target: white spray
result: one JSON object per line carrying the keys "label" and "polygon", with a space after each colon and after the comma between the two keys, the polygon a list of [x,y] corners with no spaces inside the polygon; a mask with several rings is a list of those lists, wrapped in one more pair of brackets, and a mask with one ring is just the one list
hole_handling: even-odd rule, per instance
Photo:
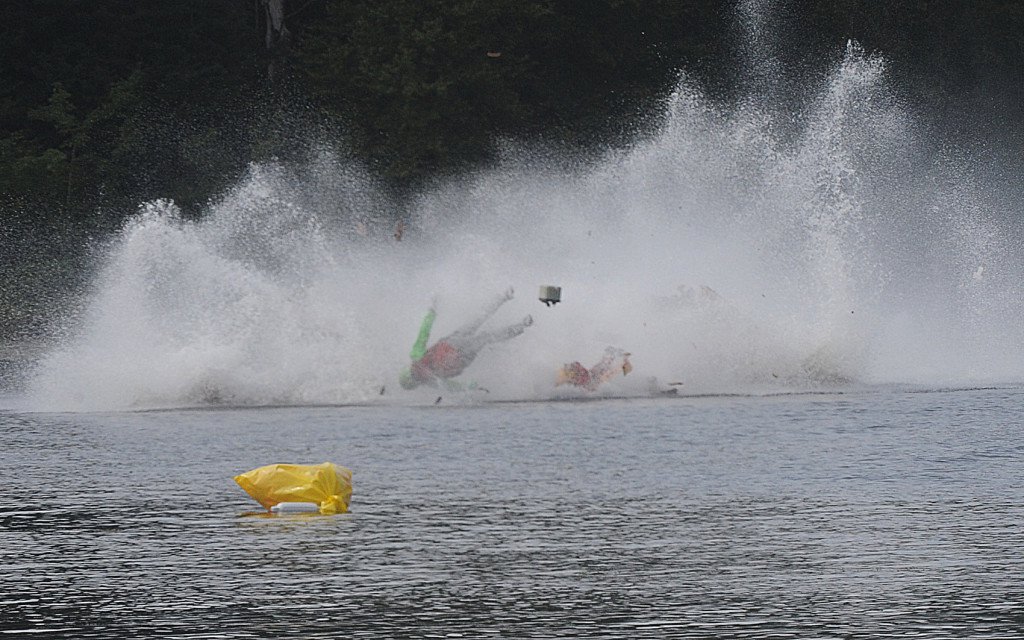
{"label": "white spray", "polygon": [[[514,284],[519,295],[491,320],[496,327],[532,314],[536,322],[523,336],[485,350],[464,376],[490,391],[482,399],[542,399],[554,396],[555,371],[566,361],[593,363],[609,344],[632,352],[633,373],[610,384],[610,393],[648,394],[674,382],[681,393],[759,393],[881,383],[958,384],[1019,380],[1024,369],[1022,262],[1018,230],[1004,226],[981,168],[931,152],[886,86],[884,64],[851,46],[785,129],[771,100],[752,98],[732,107],[715,104],[684,78],[665,106],[664,126],[654,135],[593,165],[566,170],[533,150],[509,144],[499,167],[423,191],[405,213],[408,227],[400,242],[385,227],[389,205],[358,167],[325,150],[304,167],[257,166],[197,222],[182,221],[172,202],[149,202],[125,227],[95,285],[95,293],[79,325],[43,360],[32,382],[31,401],[40,408],[105,409],[210,403],[277,404],[426,401],[429,392],[404,392],[396,384],[423,313],[436,295],[439,315],[434,338],[454,328],[494,294]],[[534,295],[542,283],[562,286],[562,303],[546,308]]]}

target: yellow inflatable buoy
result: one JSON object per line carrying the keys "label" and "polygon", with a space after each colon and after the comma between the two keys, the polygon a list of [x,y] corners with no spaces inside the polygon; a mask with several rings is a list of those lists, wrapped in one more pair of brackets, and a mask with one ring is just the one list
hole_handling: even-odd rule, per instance
{"label": "yellow inflatable buoy", "polygon": [[237,484],[269,511],[279,503],[313,503],[317,505],[320,514],[327,515],[347,513],[352,491],[352,470],[328,462],[316,465],[273,464],[260,467],[234,477]]}

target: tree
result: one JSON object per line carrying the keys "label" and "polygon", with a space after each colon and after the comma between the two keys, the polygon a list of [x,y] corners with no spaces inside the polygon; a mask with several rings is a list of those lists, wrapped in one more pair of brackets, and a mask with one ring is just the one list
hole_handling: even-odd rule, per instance
{"label": "tree", "polygon": [[630,140],[648,107],[670,90],[676,73],[685,62],[698,60],[712,49],[701,38],[717,24],[717,3],[692,1],[595,0],[585,3],[550,0],[496,0],[485,4],[471,0],[358,0],[331,4],[300,47],[301,65],[311,90],[328,111],[346,119],[360,152],[390,179],[408,183],[478,164],[492,157],[495,140],[504,136],[539,137],[577,148]]}

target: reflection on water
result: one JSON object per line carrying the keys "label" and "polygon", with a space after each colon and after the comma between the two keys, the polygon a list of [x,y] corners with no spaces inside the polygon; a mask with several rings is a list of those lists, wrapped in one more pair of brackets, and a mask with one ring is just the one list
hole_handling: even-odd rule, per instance
{"label": "reflection on water", "polygon": [[[1023,448],[1018,411],[1024,392],[1004,389],[918,394],[887,390],[846,396],[515,405],[460,408],[335,408],[109,414],[0,416],[0,453],[5,487],[0,498],[0,560],[4,564],[0,630],[37,637],[580,637],[1008,637],[1024,628]],[[344,463],[355,471],[352,512],[335,518],[244,518],[255,506],[230,480],[233,474],[272,461]]]}

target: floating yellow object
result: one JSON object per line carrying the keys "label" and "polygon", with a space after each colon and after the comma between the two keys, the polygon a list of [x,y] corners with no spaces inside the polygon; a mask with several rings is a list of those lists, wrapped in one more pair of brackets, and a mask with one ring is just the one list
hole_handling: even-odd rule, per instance
{"label": "floating yellow object", "polygon": [[318,504],[320,514],[331,515],[347,512],[352,491],[351,480],[353,471],[329,462],[316,465],[273,464],[260,467],[234,477],[237,484],[269,511],[273,506],[286,502],[302,502]]}

